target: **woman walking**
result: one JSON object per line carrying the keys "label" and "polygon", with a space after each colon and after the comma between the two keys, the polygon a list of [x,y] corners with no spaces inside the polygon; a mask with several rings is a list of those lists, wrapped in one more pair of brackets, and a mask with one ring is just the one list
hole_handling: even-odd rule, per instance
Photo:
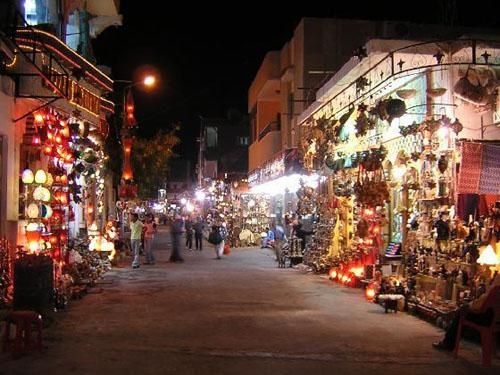
{"label": "woman walking", "polygon": [[146,219],[143,229],[144,233],[144,247],[146,259],[146,264],[153,265],[155,264],[155,258],[153,253],[152,246],[153,241],[156,230],[156,223],[154,223],[152,215],[149,215]]}

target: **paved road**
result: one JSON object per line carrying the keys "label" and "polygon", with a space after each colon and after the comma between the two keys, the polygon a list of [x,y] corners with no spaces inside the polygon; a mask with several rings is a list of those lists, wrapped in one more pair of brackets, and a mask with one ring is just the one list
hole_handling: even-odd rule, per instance
{"label": "paved road", "polygon": [[128,262],[108,273],[100,287],[103,292],[90,294],[80,301],[73,301],[66,311],[59,313],[57,321],[46,332],[46,352],[12,360],[4,355],[0,356],[0,374],[142,374],[367,374],[465,374],[500,373],[498,357],[494,369],[486,370],[479,367],[480,349],[472,344],[466,344],[459,360],[431,348],[431,342],[442,336],[442,331],[423,321],[403,313],[385,314],[379,306],[365,301],[360,290],[338,286],[317,275],[303,274],[293,269],[277,269],[270,250],[252,249],[237,249],[221,260],[215,260],[215,253],[208,243],[202,253],[184,251],[185,263],[179,264],[167,263],[169,253],[168,234],[162,229],[155,245],[158,261],[155,266],[144,266],[132,271]]}

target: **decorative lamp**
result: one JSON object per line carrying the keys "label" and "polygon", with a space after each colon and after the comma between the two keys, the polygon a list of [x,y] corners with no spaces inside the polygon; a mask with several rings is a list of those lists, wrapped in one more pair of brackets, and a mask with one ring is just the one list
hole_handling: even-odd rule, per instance
{"label": "decorative lamp", "polygon": [[28,217],[32,219],[38,218],[40,211],[37,204],[33,203],[32,203],[28,205],[26,212]]}
{"label": "decorative lamp", "polygon": [[34,200],[41,201],[43,200],[45,194],[43,188],[40,186],[37,186],[33,192],[33,196]]}
{"label": "decorative lamp", "polygon": [[496,266],[500,264],[500,261],[497,256],[495,252],[495,251],[491,245],[488,245],[482,252],[480,256],[477,260],[477,264],[492,266]]}
{"label": "decorative lamp", "polygon": [[43,206],[42,204],[42,215],[41,215],[44,219],[48,219],[52,216],[53,212],[52,208],[48,205],[44,204]]}
{"label": "decorative lamp", "polygon": [[51,198],[51,194],[50,190],[44,187],[41,188],[42,194],[42,199],[40,199],[44,202],[49,202]]}
{"label": "decorative lamp", "polygon": [[47,180],[47,175],[45,171],[41,169],[38,169],[36,173],[34,179],[36,184],[45,184]]}
{"label": "decorative lamp", "polygon": [[375,289],[373,287],[369,286],[366,290],[366,298],[369,300],[373,300],[375,296]]}
{"label": "decorative lamp", "polygon": [[28,168],[29,169],[25,169],[22,173],[22,182],[25,184],[31,184],[34,182],[35,178],[32,170]]}

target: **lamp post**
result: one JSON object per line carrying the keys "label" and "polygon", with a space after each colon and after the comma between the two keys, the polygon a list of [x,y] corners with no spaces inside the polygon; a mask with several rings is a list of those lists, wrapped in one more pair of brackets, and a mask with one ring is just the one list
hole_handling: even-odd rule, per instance
{"label": "lamp post", "polygon": [[[126,200],[135,198],[137,195],[137,187],[132,183],[133,179],[133,172],[131,164],[131,152],[134,138],[131,130],[138,125],[134,115],[134,105],[131,90],[134,86],[142,85],[147,88],[151,88],[156,84],[156,79],[153,75],[148,75],[141,81],[134,82],[127,80],[115,80],[116,83],[125,84],[123,88],[123,93],[121,103],[122,108],[120,137],[123,145],[123,164],[121,182],[118,191],[118,197]],[[124,233],[124,218],[122,215],[120,232],[122,237]],[[120,213],[123,215],[125,210]]]}
{"label": "lamp post", "polygon": [[133,138],[131,129],[138,125],[134,115],[134,105],[131,93],[131,89],[136,86],[141,85],[148,88],[152,88],[156,83],[156,78],[151,75],[146,75],[142,81],[135,82],[127,80],[114,80],[118,83],[124,83],[126,84],[123,89],[122,103],[121,134],[120,134],[123,146],[124,157],[123,164],[122,178],[126,183],[130,183],[133,179],[133,173],[130,160]]}

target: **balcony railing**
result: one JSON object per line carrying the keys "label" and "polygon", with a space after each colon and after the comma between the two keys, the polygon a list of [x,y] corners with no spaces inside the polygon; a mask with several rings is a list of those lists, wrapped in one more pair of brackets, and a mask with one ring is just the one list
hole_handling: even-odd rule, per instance
{"label": "balcony railing", "polygon": [[281,129],[281,125],[279,121],[273,121],[275,122],[271,122],[259,133],[258,138],[259,141],[263,139],[267,134],[273,131],[280,131]]}

